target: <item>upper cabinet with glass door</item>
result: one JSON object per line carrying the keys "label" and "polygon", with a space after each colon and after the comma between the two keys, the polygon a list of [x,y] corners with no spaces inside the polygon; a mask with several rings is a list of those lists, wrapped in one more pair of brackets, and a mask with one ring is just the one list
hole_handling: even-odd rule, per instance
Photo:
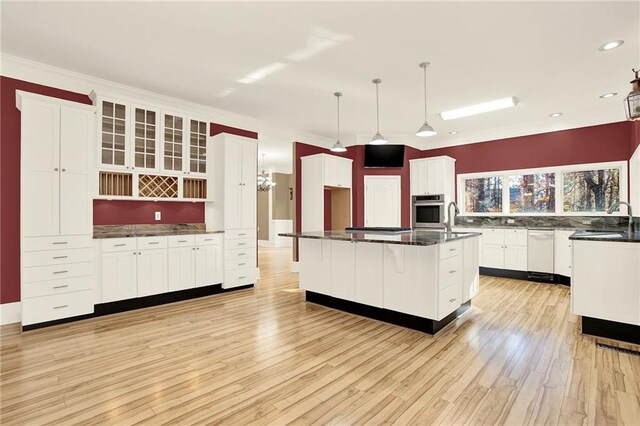
{"label": "upper cabinet with glass door", "polygon": [[168,172],[179,173],[183,173],[184,155],[184,140],[185,120],[183,116],[167,113],[163,113],[162,154],[162,170]]}
{"label": "upper cabinet with glass door", "polygon": [[201,121],[194,119],[189,119],[189,141],[187,151],[188,164],[186,168],[186,174],[203,175],[207,174],[207,148],[206,144],[207,140],[207,130],[208,126],[206,121]]}
{"label": "upper cabinet with glass door", "polygon": [[122,169],[129,169],[129,158],[127,146],[128,139],[127,130],[127,119],[128,105],[124,103],[105,101],[100,101],[101,124],[99,140],[101,141],[100,158],[100,164],[109,168]]}
{"label": "upper cabinet with glass door", "polygon": [[133,112],[133,164],[135,169],[158,170],[157,152],[158,130],[158,113],[156,110],[137,106],[132,106]]}

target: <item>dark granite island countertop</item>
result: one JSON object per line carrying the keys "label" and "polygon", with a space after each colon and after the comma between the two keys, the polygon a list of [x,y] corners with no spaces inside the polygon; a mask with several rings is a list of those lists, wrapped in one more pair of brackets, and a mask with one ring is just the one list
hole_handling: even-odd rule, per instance
{"label": "dark granite island countertop", "polygon": [[158,225],[100,225],[94,226],[93,235],[93,239],[120,238],[146,237],[153,236],[190,235],[223,233],[223,230],[207,230],[205,224],[160,224]]}
{"label": "dark granite island countertop", "polygon": [[482,233],[470,232],[456,232],[448,233],[444,231],[440,232],[436,231],[422,231],[422,230],[400,233],[371,232],[365,231],[351,232],[332,230],[333,231],[313,232],[287,233],[278,234],[281,236],[298,238],[323,239],[376,243],[398,244],[409,245],[428,246],[446,243],[468,238],[479,237]]}
{"label": "dark granite island countertop", "polygon": [[617,231],[600,231],[596,232],[584,231],[576,232],[569,237],[570,240],[579,241],[592,241],[615,242],[640,243],[640,232],[637,231],[632,233]]}

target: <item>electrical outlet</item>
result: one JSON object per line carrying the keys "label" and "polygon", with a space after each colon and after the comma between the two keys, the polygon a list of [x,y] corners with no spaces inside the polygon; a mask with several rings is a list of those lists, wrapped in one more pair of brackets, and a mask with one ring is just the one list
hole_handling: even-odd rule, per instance
{"label": "electrical outlet", "polygon": [[160,211],[156,211],[155,214],[155,219],[156,221],[160,221],[161,219],[161,213]]}
{"label": "electrical outlet", "polygon": [[474,221],[474,219],[467,218],[466,221],[468,223],[473,223]]}
{"label": "electrical outlet", "polygon": [[583,220],[582,223],[584,225],[591,225],[592,223],[592,221],[590,220]]}
{"label": "electrical outlet", "polygon": [[508,219],[507,222],[509,224],[514,224],[515,222],[515,220],[513,219]]}

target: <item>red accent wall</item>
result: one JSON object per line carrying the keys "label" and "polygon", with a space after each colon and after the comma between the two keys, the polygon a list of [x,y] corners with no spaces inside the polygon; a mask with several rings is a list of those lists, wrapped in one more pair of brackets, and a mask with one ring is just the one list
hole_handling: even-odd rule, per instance
{"label": "red accent wall", "polygon": [[[93,200],[93,221],[94,225],[151,224],[194,223],[205,223],[205,204],[202,202],[173,202],[169,201],[161,202],[110,200]],[[159,222],[154,219],[156,211],[160,211],[162,219]]]}
{"label": "red accent wall", "polygon": [[92,104],[87,95],[63,90],[2,76],[0,80],[0,266],[0,303],[8,303],[20,301],[20,121],[20,112],[16,107],[16,90],[26,91],[85,104]]}
{"label": "red accent wall", "polygon": [[631,151],[631,157],[640,144],[640,121],[636,121],[634,122],[633,123],[632,130]]}
{"label": "red accent wall", "polygon": [[257,132],[241,129],[217,123],[210,123],[210,136],[214,136],[221,133],[226,133],[245,137],[254,139],[258,139],[258,134]]}

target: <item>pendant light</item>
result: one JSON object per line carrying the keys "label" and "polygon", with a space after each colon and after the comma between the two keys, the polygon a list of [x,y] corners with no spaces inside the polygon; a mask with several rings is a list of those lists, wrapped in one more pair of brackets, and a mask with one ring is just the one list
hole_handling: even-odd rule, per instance
{"label": "pendant light", "polygon": [[266,154],[262,153],[262,173],[257,176],[257,190],[262,192],[271,190],[276,184],[272,179],[265,171],[264,164],[264,158]]}
{"label": "pendant light", "polygon": [[373,79],[372,81],[376,86],[376,123],[377,121],[376,133],[370,142],[370,144],[375,145],[380,145],[385,144],[389,141],[379,133],[379,91],[378,86],[381,82],[381,79]]}
{"label": "pendant light", "polygon": [[632,69],[635,74],[635,78],[630,82],[632,85],[632,90],[629,94],[625,99],[625,112],[628,120],[636,121],[640,119],[640,78],[639,76],[640,70]]}
{"label": "pendant light", "polygon": [[428,124],[427,117],[427,67],[431,64],[428,62],[419,63],[419,67],[423,69],[424,75],[424,113],[425,119],[424,124],[420,127],[416,133],[416,136],[421,137],[426,137],[436,135],[437,133],[433,128],[433,127]]}
{"label": "pendant light", "polygon": [[337,105],[337,139],[335,143],[331,149],[332,152],[344,152],[348,150],[341,144],[340,139],[340,111],[339,100],[343,93],[339,92],[335,92],[334,95],[336,97]]}

